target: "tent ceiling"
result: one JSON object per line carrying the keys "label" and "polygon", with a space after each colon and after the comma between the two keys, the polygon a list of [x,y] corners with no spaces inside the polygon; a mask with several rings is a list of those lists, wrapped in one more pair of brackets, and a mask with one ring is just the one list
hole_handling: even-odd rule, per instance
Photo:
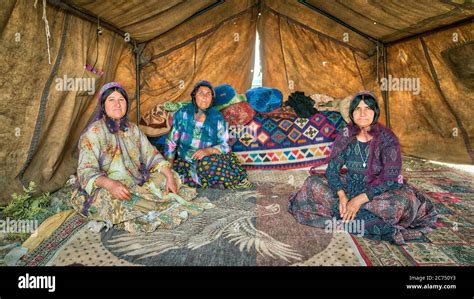
{"label": "tent ceiling", "polygon": [[[421,0],[417,1],[407,0],[390,1],[374,0],[336,0],[332,1],[310,0],[303,1],[289,0],[279,0],[277,5],[282,7],[287,6],[301,6],[301,10],[306,10],[308,6],[312,6],[340,20],[366,34],[383,42],[390,42],[468,19],[474,17],[474,4],[468,0]],[[149,41],[182,23],[190,17],[208,7],[226,1],[206,0],[171,0],[167,1],[157,0],[125,0],[105,1],[83,0],[62,0],[70,5],[99,17],[128,33],[139,42]],[[314,10],[315,15],[320,13]],[[286,14],[280,10],[279,13]]]}
{"label": "tent ceiling", "polygon": [[64,2],[98,17],[102,20],[104,20],[127,33],[139,42],[144,42],[152,39],[175,27],[196,13],[220,1],[213,0],[186,1],[182,0],[170,0],[166,1],[158,0],[151,0],[147,1],[139,0],[94,1],[92,0],[69,0]]}
{"label": "tent ceiling", "polygon": [[383,42],[389,42],[424,32],[454,23],[470,18],[474,15],[474,4],[468,0],[446,0],[442,1],[424,0],[415,1],[409,0],[386,1],[378,0],[338,0],[332,1],[310,0],[306,0],[307,3],[339,19],[349,25]]}

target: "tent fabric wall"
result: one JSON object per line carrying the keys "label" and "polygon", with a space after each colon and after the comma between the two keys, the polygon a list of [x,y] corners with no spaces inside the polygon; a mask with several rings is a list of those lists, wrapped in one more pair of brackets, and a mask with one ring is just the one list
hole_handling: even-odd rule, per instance
{"label": "tent fabric wall", "polygon": [[[254,57],[254,48],[256,33],[257,6],[245,2],[229,1],[227,4],[233,7],[219,6],[215,8],[218,18],[209,18],[209,14],[200,16],[188,23],[184,23],[170,32],[147,43],[144,47],[141,60],[140,81],[140,111],[141,115],[150,110],[157,104],[169,101],[189,101],[191,89],[198,80],[207,80],[216,85],[224,83],[231,84],[238,92],[243,93],[251,86]],[[129,53],[122,57],[123,64],[118,69],[116,79],[131,90],[135,91],[135,78],[133,74],[135,70],[134,60]],[[136,103],[132,101],[130,120],[136,121]]]}
{"label": "tent fabric wall", "polygon": [[[57,86],[57,79],[92,77],[84,68],[85,63],[93,64],[96,58],[95,25],[73,16],[69,15],[54,7],[48,6],[46,12],[51,34],[50,44],[51,58],[51,66],[48,61],[44,23],[42,19],[42,4],[40,1],[35,9],[31,1],[17,1],[5,26],[2,30],[0,59],[5,68],[0,75],[0,82],[5,82],[1,95],[1,119],[4,130],[1,140],[2,172],[0,180],[0,202],[11,201],[10,194],[21,190],[21,179],[24,184],[32,180],[40,187],[38,191],[51,191],[60,188],[77,167],[77,141],[80,134],[94,110],[96,103],[94,96],[78,89],[66,90]],[[96,67],[105,71],[104,76],[96,81],[96,86],[113,79],[120,54],[128,47],[121,36],[105,30],[99,40],[99,55]],[[15,39],[16,33],[20,33],[20,40]]]}
{"label": "tent fabric wall", "polygon": [[[474,95],[473,91],[457,80],[452,71],[441,55],[444,50],[472,40],[474,24],[469,23],[424,37],[432,60],[440,81],[441,89],[446,99],[438,91],[432,77],[429,66],[419,39],[404,42],[387,47],[388,73],[392,78],[420,78],[421,90],[420,95],[414,95],[412,91],[389,90],[389,105],[391,127],[398,134],[404,154],[441,161],[460,163],[474,163],[473,156],[469,156],[469,150],[474,147],[473,141],[472,120],[473,107],[472,102]],[[308,95],[316,93],[327,94],[334,97],[344,97],[365,89],[374,91],[378,97],[381,110],[380,122],[385,123],[384,105],[380,85],[377,80],[377,66],[379,80],[384,77],[381,56],[377,64],[377,54],[365,59],[351,46],[327,37],[316,24],[301,23],[268,7],[263,12],[258,25],[261,42],[261,55],[263,78],[263,85],[281,89],[285,100],[290,93],[297,90],[303,91]],[[458,42],[453,42],[453,33],[458,33]],[[280,11],[285,11],[285,7],[280,7]]]}
{"label": "tent fabric wall", "polygon": [[282,0],[278,1],[266,0],[262,0],[262,6],[263,10],[271,10],[278,14],[283,15],[290,19],[313,29],[317,29],[320,35],[323,35],[334,40],[341,40],[346,36],[350,37],[344,41],[347,46],[359,52],[359,54],[365,58],[373,55],[376,50],[375,44],[367,38],[356,32],[322,14],[315,11],[296,0]]}
{"label": "tent fabric wall", "polygon": [[[389,92],[390,112],[390,119],[392,128],[399,136],[404,154],[435,160],[458,163],[474,163],[473,156],[469,156],[467,143],[472,149],[474,145],[474,124],[471,119],[474,114],[474,91],[463,85],[455,76],[453,72],[441,55],[443,51],[474,39],[474,24],[470,23],[451,29],[435,33],[421,38],[425,43],[439,81],[445,100],[436,87],[423,48],[420,38],[414,39],[388,47],[388,66],[389,74],[395,78],[420,78],[420,91],[419,96],[410,91],[393,90]],[[457,33],[457,41],[453,40],[453,33]],[[461,125],[465,129],[466,135],[462,132]],[[474,58],[474,53],[470,56]]]}
{"label": "tent fabric wall", "polygon": [[[325,94],[335,97],[345,97],[365,89],[375,90],[383,107],[382,96],[376,85],[377,75],[377,54],[365,59],[360,54],[344,43],[335,41],[319,33],[318,28],[308,28],[303,24],[294,21],[286,16],[279,14],[272,10],[267,10],[262,13],[259,23],[259,33],[261,40],[261,56],[263,85],[276,88],[282,91],[285,101],[291,92],[298,91],[303,91],[308,95],[316,93]],[[379,76],[382,77],[382,66],[379,62]]]}
{"label": "tent fabric wall", "polygon": [[[201,78],[216,84],[229,83],[243,94],[251,85],[256,27],[261,39],[261,59],[264,85],[281,89],[286,100],[290,92],[300,90],[308,94],[321,93],[343,98],[365,88],[377,93],[381,108],[381,122],[385,123],[384,105],[378,79],[383,77],[383,60],[373,38],[387,42],[472,17],[472,3],[459,1],[401,1],[397,4],[346,0],[334,2],[309,0],[305,1],[288,0],[164,1],[155,0],[148,2],[120,0],[112,2],[82,0],[68,0],[67,4],[115,26],[136,40],[140,51],[140,111],[143,115],[155,105],[168,101],[187,101],[193,84]],[[84,20],[67,11],[51,6],[58,0],[48,0],[46,13],[51,33],[50,43],[51,61],[49,65],[42,8],[43,2],[23,0],[3,0],[0,12],[0,62],[3,68],[0,78],[0,120],[3,129],[0,135],[0,203],[9,202],[11,193],[21,191],[22,185],[33,179],[40,187],[40,191],[54,191],[61,187],[77,167],[77,142],[82,131],[95,112],[98,88],[105,82],[120,81],[125,87],[131,99],[131,120],[136,122],[136,63],[132,45],[126,42],[123,35],[105,29],[100,37],[96,68],[105,70],[104,76],[98,77],[83,69],[85,64],[93,64],[96,59],[96,23]],[[473,90],[458,78],[441,54],[446,50],[473,41],[473,23],[465,23],[445,30],[401,42],[388,44],[388,73],[393,77],[420,78],[422,92],[418,95],[405,91],[389,90],[390,124],[401,141],[403,153],[448,162],[473,163]],[[95,94],[73,90],[58,90],[56,80],[64,78],[96,78]],[[326,11],[354,28],[346,27],[318,10]],[[452,40],[453,33],[460,35],[457,42]],[[347,32],[349,40],[341,41]]]}

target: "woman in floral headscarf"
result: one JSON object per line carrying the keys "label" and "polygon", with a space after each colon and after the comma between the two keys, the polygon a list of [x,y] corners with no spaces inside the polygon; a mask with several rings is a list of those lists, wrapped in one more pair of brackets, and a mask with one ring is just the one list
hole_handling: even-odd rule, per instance
{"label": "woman in floral headscarf", "polygon": [[[291,195],[289,203],[289,212],[293,214],[299,223],[324,228],[333,228],[336,223],[343,227],[362,228],[362,231],[348,231],[373,239],[390,241],[401,245],[406,241],[416,239],[435,228],[436,214],[433,204],[421,194],[404,182],[401,172],[402,166],[400,147],[398,139],[392,131],[377,122],[380,112],[376,97],[369,91],[357,93],[350,104],[349,113],[351,121],[336,138],[330,155],[327,160],[328,165],[325,176],[319,175],[313,171],[299,191]],[[342,166],[347,166],[347,174],[341,175]],[[356,220],[363,225],[350,225],[351,220]]]}
{"label": "woman in floral headscarf", "polygon": [[175,172],[171,170],[170,165],[163,157],[149,142],[145,135],[139,130],[138,126],[128,121],[128,97],[126,92],[116,81],[103,85],[99,93],[97,114],[82,134],[79,141],[79,157],[77,173],[78,179],[78,188],[71,198],[71,202],[74,208],[83,215],[95,220],[103,221],[109,226],[116,225],[131,233],[150,232],[154,231],[157,227],[172,228],[186,220],[189,214],[194,215],[199,214],[203,209],[213,207],[209,202],[189,202],[197,196],[195,190],[181,184],[179,177]]}

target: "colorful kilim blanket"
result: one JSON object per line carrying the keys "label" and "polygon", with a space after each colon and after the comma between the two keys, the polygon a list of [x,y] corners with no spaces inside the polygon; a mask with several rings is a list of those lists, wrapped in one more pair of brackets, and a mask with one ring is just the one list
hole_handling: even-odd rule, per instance
{"label": "colorful kilim blanket", "polygon": [[246,169],[288,169],[310,167],[322,163],[329,154],[336,133],[342,129],[346,124],[339,112],[323,111],[308,118],[297,118],[287,119],[269,118],[256,114],[250,123],[245,126],[230,126],[231,147]]}

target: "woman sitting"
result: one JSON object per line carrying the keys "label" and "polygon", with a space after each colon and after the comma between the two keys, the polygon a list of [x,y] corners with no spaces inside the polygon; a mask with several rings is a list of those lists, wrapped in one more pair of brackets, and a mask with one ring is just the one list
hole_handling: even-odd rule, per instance
{"label": "woman sitting", "polygon": [[79,141],[79,157],[77,173],[79,186],[71,199],[72,205],[78,212],[95,220],[104,221],[109,227],[115,225],[128,231],[134,233],[154,231],[157,227],[172,228],[178,225],[187,218],[189,214],[196,215],[213,205],[209,203],[188,202],[196,197],[196,191],[181,184],[178,175],[172,171],[169,164],[157,150],[151,145],[146,137],[135,124],[128,121],[128,97],[126,92],[116,81],[105,85],[100,89],[97,114],[92,123],[86,128]]}
{"label": "woman sitting", "polygon": [[[360,225],[349,225],[353,219],[357,220],[363,225],[363,231],[358,232],[348,231],[373,239],[390,241],[402,245],[405,241],[417,239],[435,227],[436,213],[433,204],[421,194],[404,182],[401,173],[402,164],[399,141],[392,131],[377,122],[379,115],[379,108],[375,95],[369,92],[361,92],[354,97],[350,105],[349,114],[352,121],[335,140],[332,151],[327,161],[329,162],[325,176],[314,173],[308,177],[300,191],[292,194],[289,203],[289,212],[293,214],[298,222],[312,226],[326,228],[335,222],[348,227],[360,227]],[[342,166],[347,166],[347,175],[340,176]]]}
{"label": "woman sitting", "polygon": [[194,87],[191,94],[192,102],[184,106],[173,115],[173,126],[168,136],[165,147],[165,156],[174,168],[178,172],[184,183],[192,187],[237,188],[248,188],[252,186],[247,177],[247,173],[240,164],[235,154],[231,153],[228,143],[229,136],[223,116],[212,106],[215,98],[215,93],[211,84],[206,81],[199,81]]}

